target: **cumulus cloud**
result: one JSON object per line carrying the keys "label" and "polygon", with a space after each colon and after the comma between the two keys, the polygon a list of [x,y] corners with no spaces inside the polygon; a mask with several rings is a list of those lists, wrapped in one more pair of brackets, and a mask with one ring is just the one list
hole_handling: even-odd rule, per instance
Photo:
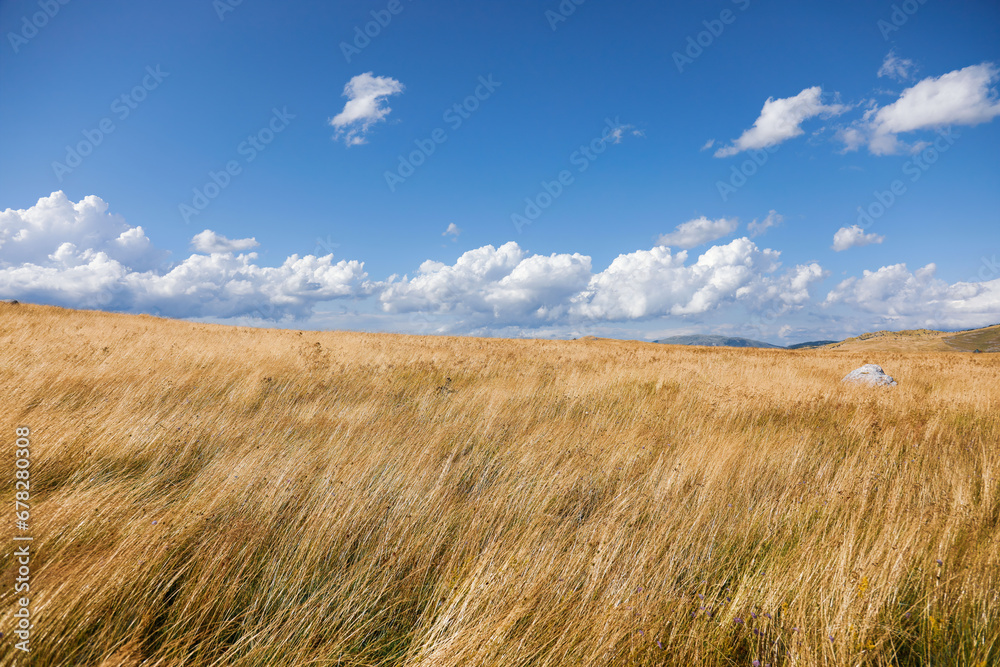
{"label": "cumulus cloud", "polygon": [[101,251],[72,266],[42,266],[30,264],[0,269],[0,292],[17,296],[23,300],[57,304],[69,307],[151,312],[173,317],[228,317],[249,316],[267,319],[302,318],[308,316],[317,302],[366,293],[366,275],[360,262],[332,262],[332,255],[323,258],[290,256],[281,267],[262,267],[255,264],[256,253],[235,256],[231,254],[192,255],[166,273],[133,272]]}
{"label": "cumulus cloud", "polygon": [[711,220],[703,216],[681,224],[676,227],[674,232],[661,235],[657,241],[657,245],[676,247],[687,249],[730,235],[738,228],[738,218],[721,218],[717,220]]}
{"label": "cumulus cloud", "polygon": [[194,254],[178,263],[168,265],[135,259],[162,257],[139,227],[130,227],[121,217],[107,214],[108,205],[97,196],[89,196],[74,204],[63,192],[56,192],[26,210],[0,212],[0,293],[7,297],[73,307],[148,312],[177,317],[235,317],[245,315],[273,319],[308,317],[316,303],[339,298],[370,294],[373,288],[360,261],[333,261],[333,254],[323,257],[291,255],[279,268],[256,265],[257,253],[233,254],[257,243],[252,239],[231,241],[206,229],[191,241],[195,249],[213,254]]}
{"label": "cumulus cloud", "polygon": [[447,228],[442,234],[442,236],[446,236],[451,235],[455,240],[460,235],[462,230],[454,223],[450,223]]}
{"label": "cumulus cloud", "polygon": [[860,247],[873,244],[881,244],[884,240],[884,236],[878,235],[874,233],[865,234],[864,230],[858,225],[852,225],[852,227],[839,229],[834,235],[832,249],[838,252],[856,247]]}
{"label": "cumulus cloud", "polygon": [[777,251],[768,250],[760,251],[749,239],[738,239],[725,246],[713,246],[688,266],[686,250],[672,255],[670,248],[662,246],[621,255],[606,269],[593,277],[587,289],[577,300],[577,310],[586,317],[604,319],[636,319],[658,314],[689,315],[705,313],[728,300],[750,296],[752,284],[763,275],[774,272],[779,267]]}
{"label": "cumulus cloud", "polygon": [[244,251],[259,246],[259,243],[254,238],[238,239],[231,239],[207,229],[193,237],[191,243],[192,249],[202,253],[222,253]]}
{"label": "cumulus cloud", "polygon": [[41,199],[29,209],[7,209],[0,213],[0,267],[32,262],[37,263],[57,262],[63,264],[74,261],[78,254],[103,252],[108,258],[136,270],[150,269],[166,259],[167,253],[154,248],[141,226],[132,227],[119,215],[109,213],[107,203],[95,196],[88,196],[77,202],[71,202],[61,190]]}
{"label": "cumulus cloud", "polygon": [[854,150],[867,143],[870,153],[877,155],[893,154],[915,149],[900,140],[898,135],[926,129],[935,129],[955,125],[973,126],[990,121],[1000,114],[1000,102],[994,85],[1000,77],[997,67],[992,63],[983,63],[950,72],[939,77],[927,77],[904,91],[896,101],[884,107],[873,107],[866,112],[862,120],[840,132],[839,136],[845,145],[845,151]]}
{"label": "cumulus cloud", "polygon": [[[710,248],[690,264],[685,250],[675,253],[665,246],[621,255],[604,271],[594,273],[590,257],[576,253],[531,255],[512,242],[499,247],[485,246],[465,253],[452,265],[427,260],[412,278],[393,276],[383,282],[371,282],[362,263],[325,257],[291,255],[278,267],[259,266],[257,253],[245,251],[257,245],[256,239],[231,239],[206,229],[191,240],[195,253],[178,262],[138,269],[124,260],[141,252],[158,254],[140,228],[128,225],[121,217],[107,214],[108,205],[96,196],[72,203],[59,191],[25,210],[0,213],[0,296],[67,306],[154,313],[175,317],[256,317],[274,320],[309,317],[317,304],[335,299],[376,295],[385,314],[422,312],[457,315],[466,331],[477,326],[497,331],[519,326],[564,326],[572,322],[595,322],[705,313],[731,301],[751,305],[770,302],[793,308],[820,268],[796,268],[779,274],[778,252],[760,249],[746,238]],[[722,220],[707,226],[715,232],[735,228],[735,221]],[[685,231],[706,233],[689,226]]]}
{"label": "cumulus cloud", "polygon": [[529,256],[514,242],[509,242],[497,248],[490,245],[466,252],[452,265],[429,261],[423,263],[414,277],[391,277],[384,286],[379,298],[385,311],[392,313],[423,311],[449,313],[489,315],[491,319],[507,322],[526,322],[532,319],[548,319],[565,312],[568,299],[585,287],[590,277],[590,258],[577,254],[554,254],[550,256]]}
{"label": "cumulus cloud", "polygon": [[[312,317],[318,304],[337,299],[375,297],[382,311],[378,321],[400,323],[400,315],[423,315],[441,331],[454,330],[492,334],[611,330],[661,318],[694,323],[721,317],[746,328],[762,313],[768,326],[787,326],[785,315],[798,311],[817,322],[817,302],[811,293],[828,274],[816,261],[783,268],[778,251],[759,247],[747,237],[710,247],[698,256],[664,246],[621,254],[602,270],[594,270],[590,257],[577,253],[531,254],[514,242],[469,250],[451,264],[426,260],[414,276],[393,276],[382,282],[371,282],[361,262],[292,254],[278,266],[260,266],[255,252],[244,252],[254,239],[231,240],[207,230],[191,241],[198,251],[178,262],[137,269],[126,258],[159,253],[139,227],[130,226],[97,196],[71,202],[59,191],[27,209],[0,213],[0,297],[77,307],[156,313],[173,317],[233,318],[246,316],[275,320]],[[933,263],[911,273],[902,263],[842,281],[820,303],[834,315],[824,315],[825,321],[851,319],[852,328],[971,327],[994,323],[1000,310],[1000,288],[995,257],[978,274],[981,280],[948,284],[936,278]],[[731,321],[735,307],[747,311],[746,321]],[[866,236],[860,228],[845,230],[853,238]]]}
{"label": "cumulus cloud", "polygon": [[763,234],[769,229],[783,222],[784,216],[771,209],[765,219],[759,222],[755,219],[747,225],[752,239]]}
{"label": "cumulus cloud", "polygon": [[716,149],[715,157],[728,157],[743,151],[770,147],[805,133],[800,126],[804,121],[817,116],[830,117],[844,113],[850,107],[839,104],[824,104],[821,99],[823,94],[821,87],[815,86],[804,90],[794,97],[776,99],[768,98],[764,104],[760,115],[751,128],[743,132],[741,136],[730,144]]}
{"label": "cumulus cloud", "polygon": [[878,78],[889,77],[898,81],[906,80],[910,78],[915,67],[913,61],[907,59],[899,58],[894,54],[894,51],[890,51],[885,57],[883,62],[877,73]]}
{"label": "cumulus cloud", "polygon": [[901,328],[971,328],[996,324],[1000,310],[1000,279],[983,282],[958,282],[951,284],[935,277],[936,265],[932,263],[912,272],[903,264],[885,266],[875,271],[866,270],[861,278],[853,277],[844,280],[827,295],[824,305],[844,304],[882,319],[877,325]]}
{"label": "cumulus cloud", "polygon": [[388,97],[402,93],[405,87],[398,81],[389,77],[373,76],[372,71],[353,77],[345,86],[343,95],[349,99],[342,112],[330,120],[330,125],[336,128],[335,138],[343,138],[348,146],[364,144],[367,140],[367,134],[373,125],[383,120],[392,110],[385,103]]}
{"label": "cumulus cloud", "polygon": [[671,315],[680,316],[704,314],[728,303],[742,302],[750,306],[768,305],[781,310],[799,307],[808,301],[808,288],[825,274],[817,264],[801,266],[779,274],[779,252],[760,248],[744,237],[723,246],[713,246],[690,264],[686,250],[674,253],[664,245],[618,256],[604,271],[592,273],[590,257],[577,254],[529,255],[513,241],[498,248],[489,245],[463,254],[454,265],[427,261],[413,278],[390,278],[379,297],[384,310],[391,313],[422,312],[462,315],[471,326],[491,323],[499,326],[520,325],[536,326],[553,322],[620,321]]}

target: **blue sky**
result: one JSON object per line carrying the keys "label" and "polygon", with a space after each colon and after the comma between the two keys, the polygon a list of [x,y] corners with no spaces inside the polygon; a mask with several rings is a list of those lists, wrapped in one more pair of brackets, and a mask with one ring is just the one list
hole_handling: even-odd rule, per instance
{"label": "blue sky", "polygon": [[404,0],[282,3],[262,0],[179,0],[169,3],[12,0],[0,6],[0,296],[36,302],[265,326],[548,337],[591,334],[646,339],[691,332],[745,335],[779,343],[849,335],[880,328],[964,328],[1000,322],[1000,102],[1000,7],[994,2],[630,2],[476,2]]}

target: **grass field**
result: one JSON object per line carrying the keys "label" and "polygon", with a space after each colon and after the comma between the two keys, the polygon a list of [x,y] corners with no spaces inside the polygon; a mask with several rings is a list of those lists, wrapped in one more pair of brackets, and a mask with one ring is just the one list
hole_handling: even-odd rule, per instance
{"label": "grass field", "polygon": [[[0,350],[3,505],[14,509],[15,427],[31,428],[32,665],[503,665],[958,665],[991,665],[1000,661],[1000,355],[889,351],[712,349],[601,340],[550,342],[260,330],[0,303]],[[13,516],[8,516],[0,593],[1,664],[26,664],[13,647]],[[875,389],[840,384],[845,373],[867,362],[881,364],[900,386]]]}

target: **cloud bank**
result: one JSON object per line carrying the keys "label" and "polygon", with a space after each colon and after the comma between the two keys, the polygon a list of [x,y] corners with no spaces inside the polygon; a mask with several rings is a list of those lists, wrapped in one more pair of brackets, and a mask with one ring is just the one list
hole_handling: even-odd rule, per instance
{"label": "cloud bank", "polygon": [[477,326],[487,322],[528,326],[563,321],[624,321],[666,316],[702,315],[730,303],[789,309],[808,302],[808,288],[824,275],[817,263],[782,271],[778,251],[758,248],[752,241],[743,237],[723,246],[713,246],[691,263],[685,250],[675,253],[665,245],[620,255],[605,270],[594,273],[590,257],[578,254],[529,255],[513,241],[496,248],[490,245],[464,253],[453,265],[426,261],[414,277],[391,278],[384,286],[379,298],[386,313],[426,312],[463,315]]}
{"label": "cloud bank", "polygon": [[876,316],[886,325],[903,328],[922,327],[950,329],[983,326],[1000,322],[1000,279],[983,282],[959,282],[950,284],[935,277],[936,265],[932,263],[912,272],[903,264],[885,266],[875,271],[864,270],[862,278],[850,277],[839,284],[826,296],[825,305],[845,304],[860,312]]}
{"label": "cloud bank", "polygon": [[108,204],[94,195],[73,203],[61,191],[44,198],[29,209],[0,211],[0,292],[13,298],[74,307],[157,313],[174,317],[220,317],[254,316],[274,320],[308,317],[317,303],[340,298],[368,295],[373,288],[360,261],[333,261],[333,254],[322,257],[292,255],[276,268],[256,265],[257,253],[235,254],[258,244],[254,239],[230,240],[207,229],[190,241],[195,253],[179,262],[166,263],[167,253],[155,248],[140,227],[130,227],[120,216],[108,213]]}
{"label": "cloud bank", "polygon": [[[27,209],[0,211],[0,297],[72,307],[151,313],[181,318],[254,318],[270,321],[306,320],[317,315],[317,307],[343,298],[363,302],[380,311],[380,321],[405,326],[417,317],[442,332],[518,335],[643,322],[699,323],[714,317],[739,328],[762,318],[775,330],[785,325],[784,316],[798,313],[855,330],[890,327],[971,327],[994,323],[1000,310],[1000,280],[994,259],[980,280],[949,284],[935,277],[933,263],[914,272],[899,263],[843,280],[824,296],[816,293],[829,273],[816,261],[785,267],[777,250],[761,247],[746,236],[709,247],[697,255],[663,245],[620,254],[604,269],[595,268],[591,257],[578,253],[532,254],[514,242],[471,249],[450,263],[426,260],[414,274],[372,281],[359,260],[334,260],[334,256],[290,255],[277,266],[259,265],[255,239],[231,239],[207,229],[191,239],[192,254],[173,262],[138,227],[129,225],[96,195],[73,202],[58,191]],[[677,227],[692,242],[734,227],[735,221],[698,219]],[[838,231],[843,247],[853,247],[870,241],[860,228]],[[756,227],[761,231],[781,217],[773,213]]]}

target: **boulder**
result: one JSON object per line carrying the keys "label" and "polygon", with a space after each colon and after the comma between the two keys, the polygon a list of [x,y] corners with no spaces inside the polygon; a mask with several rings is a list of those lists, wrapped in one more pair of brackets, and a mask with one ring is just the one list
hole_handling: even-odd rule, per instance
{"label": "boulder", "polygon": [[890,376],[886,374],[880,366],[873,364],[865,364],[865,365],[851,372],[843,378],[843,382],[863,383],[873,386],[879,385],[890,386],[896,386],[897,382]]}

